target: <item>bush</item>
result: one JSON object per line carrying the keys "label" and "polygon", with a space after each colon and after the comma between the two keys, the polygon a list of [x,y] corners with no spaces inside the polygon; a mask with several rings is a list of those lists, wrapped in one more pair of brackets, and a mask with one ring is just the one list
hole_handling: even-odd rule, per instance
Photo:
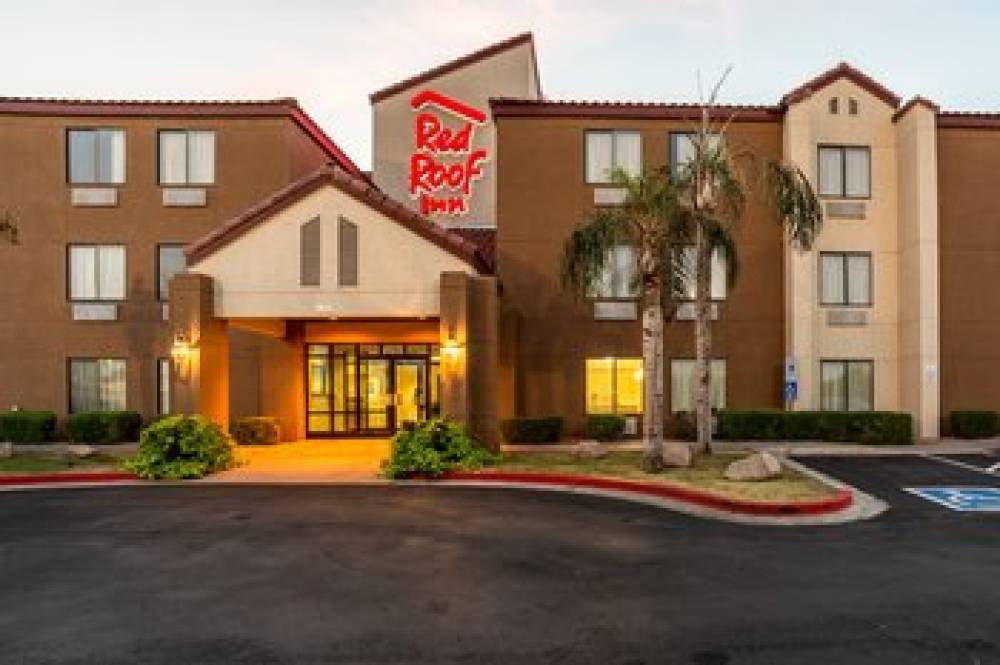
{"label": "bush", "polygon": [[855,442],[867,444],[913,444],[913,428],[912,417],[909,413],[891,412],[844,412],[750,410],[746,411],[719,411],[719,438],[730,440],[816,440],[836,442]]}
{"label": "bush", "polygon": [[243,445],[276,444],[281,441],[281,430],[280,421],[273,417],[246,417],[235,420],[230,423],[230,434],[237,443]]}
{"label": "bush", "polygon": [[125,462],[125,468],[142,478],[175,480],[200,478],[208,474],[228,468],[234,464],[232,447],[229,439],[218,425],[200,416],[188,416],[178,415],[164,418],[146,428],[141,434],[138,454]]}
{"label": "bush", "polygon": [[383,474],[389,478],[406,478],[415,476],[438,477],[452,469],[474,469],[496,461],[496,455],[483,448],[461,425],[442,419],[436,419],[415,424],[412,428],[400,431],[392,438],[390,459],[383,463]]}
{"label": "bush", "polygon": [[621,438],[625,429],[625,417],[618,415],[602,414],[600,415],[590,415],[587,419],[587,432],[589,437],[605,442],[615,441]]}
{"label": "bush", "polygon": [[138,440],[142,424],[141,414],[133,411],[122,411],[118,412],[87,412],[72,414],[68,417],[66,425],[68,434],[71,441],[81,443],[113,443],[132,442]]}
{"label": "bush", "polygon": [[527,418],[516,418],[503,421],[501,427],[505,440],[510,443],[557,443],[561,438],[564,422],[562,417],[550,416],[551,417]]}
{"label": "bush", "polygon": [[42,443],[53,439],[56,425],[56,417],[54,413],[47,411],[11,411],[0,413],[0,442],[25,443]]}
{"label": "bush", "polygon": [[971,439],[996,437],[1000,431],[1000,414],[994,411],[978,410],[968,410],[966,411],[953,411],[950,415],[951,432],[953,436]]}

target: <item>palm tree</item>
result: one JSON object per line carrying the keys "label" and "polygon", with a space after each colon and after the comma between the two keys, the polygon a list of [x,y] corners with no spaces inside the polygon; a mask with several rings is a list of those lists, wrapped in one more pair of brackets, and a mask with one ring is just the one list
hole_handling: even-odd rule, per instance
{"label": "palm tree", "polygon": [[678,217],[679,233],[694,240],[694,263],[681,267],[695,276],[695,411],[697,427],[697,451],[712,453],[712,418],[710,398],[711,320],[711,263],[713,251],[720,247],[727,263],[727,280],[731,285],[736,280],[738,259],[735,235],[743,216],[747,188],[757,186],[772,203],[790,244],[800,251],[810,250],[823,222],[821,206],[805,174],[794,164],[781,160],[766,160],[727,143],[726,133],[736,114],[724,118],[717,108],[718,93],[728,74],[728,69],[712,89],[707,101],[700,103],[700,120],[690,137],[693,153],[689,161],[680,166],[674,177],[675,190],[679,193],[679,207],[686,213]]}
{"label": "palm tree", "polygon": [[682,240],[677,232],[686,213],[680,206],[679,194],[666,168],[645,175],[631,176],[618,169],[611,174],[612,183],[625,191],[625,200],[621,206],[596,208],[586,221],[576,227],[564,246],[561,273],[564,286],[580,295],[592,295],[602,280],[609,255],[618,245],[635,248],[630,292],[639,292],[642,305],[643,387],[644,440],[643,468],[651,472],[662,469],[663,439],[663,337],[665,297],[679,287],[675,282],[679,271],[670,259],[674,247]]}
{"label": "palm tree", "polygon": [[12,213],[9,210],[0,211],[0,239],[11,244],[18,244],[19,240],[18,229]]}

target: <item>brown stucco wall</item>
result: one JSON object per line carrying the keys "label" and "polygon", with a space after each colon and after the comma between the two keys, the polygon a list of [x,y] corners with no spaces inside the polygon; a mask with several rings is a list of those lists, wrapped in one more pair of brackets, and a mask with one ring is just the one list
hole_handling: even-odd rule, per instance
{"label": "brown stucco wall", "polygon": [[1000,129],[967,129],[938,127],[938,146],[941,358],[941,413],[944,418],[954,409],[1000,409],[1000,346],[997,342],[1000,323],[1000,260],[1000,200],[996,195],[996,175],[1000,169]]}
{"label": "brown stucco wall", "polygon": [[[586,357],[641,356],[640,323],[594,321],[590,303],[581,303],[560,289],[559,262],[562,246],[573,226],[593,208],[593,187],[584,181],[584,131],[605,128],[641,129],[644,167],[651,170],[668,162],[669,131],[689,131],[688,123],[664,120],[616,118],[500,117],[498,123],[498,273],[505,307],[517,313],[514,401],[518,415],[533,416],[556,414],[567,416],[571,433],[583,428],[585,404],[584,361]],[[739,238],[741,272],[738,283],[721,306],[721,318],[713,328],[715,357],[727,358],[727,404],[731,407],[781,407],[783,350],[783,245],[776,218],[755,198],[751,199]],[[730,129],[730,145],[764,157],[778,157],[781,152],[781,125],[775,122],[736,123]],[[694,357],[692,322],[669,323],[665,335],[665,359]]]}
{"label": "brown stucco wall", "polygon": [[[4,312],[0,320],[0,409],[16,404],[25,408],[49,409],[62,416],[68,410],[67,359],[71,357],[127,357],[128,406],[151,417],[156,411],[156,358],[169,356],[168,323],[161,321],[155,296],[157,243],[190,243],[326,159],[325,154],[288,117],[72,117],[0,115],[0,208],[10,208],[20,220],[22,245],[14,247],[0,246],[0,259],[6,276],[0,280],[0,300]],[[66,129],[72,127],[118,127],[126,129],[126,184],[119,187],[119,206],[112,208],[71,207],[66,174]],[[67,290],[67,243],[119,243],[127,245],[127,299],[116,322],[72,322]],[[157,181],[157,128],[211,128],[217,132],[216,183],[209,188],[206,208],[165,208]],[[234,337],[233,351],[240,376],[253,375],[239,341]],[[237,395],[232,401],[243,409],[254,397]]]}

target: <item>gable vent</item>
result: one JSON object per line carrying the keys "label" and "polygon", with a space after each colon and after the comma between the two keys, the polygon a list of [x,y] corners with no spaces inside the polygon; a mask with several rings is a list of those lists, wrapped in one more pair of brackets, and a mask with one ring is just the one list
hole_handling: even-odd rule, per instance
{"label": "gable vent", "polygon": [[301,226],[300,233],[300,286],[320,286],[321,248],[321,230],[319,218],[315,218]]}

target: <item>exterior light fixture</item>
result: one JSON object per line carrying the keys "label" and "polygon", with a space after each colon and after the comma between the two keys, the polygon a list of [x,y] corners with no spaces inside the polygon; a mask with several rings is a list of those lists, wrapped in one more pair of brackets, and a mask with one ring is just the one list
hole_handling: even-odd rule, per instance
{"label": "exterior light fixture", "polygon": [[171,349],[171,355],[178,377],[185,380],[189,377],[190,369],[190,360],[192,353],[192,344],[186,335],[179,334],[175,336]]}
{"label": "exterior light fixture", "polygon": [[461,349],[461,345],[453,338],[448,338],[442,346],[442,351],[449,359],[456,359],[460,355]]}

